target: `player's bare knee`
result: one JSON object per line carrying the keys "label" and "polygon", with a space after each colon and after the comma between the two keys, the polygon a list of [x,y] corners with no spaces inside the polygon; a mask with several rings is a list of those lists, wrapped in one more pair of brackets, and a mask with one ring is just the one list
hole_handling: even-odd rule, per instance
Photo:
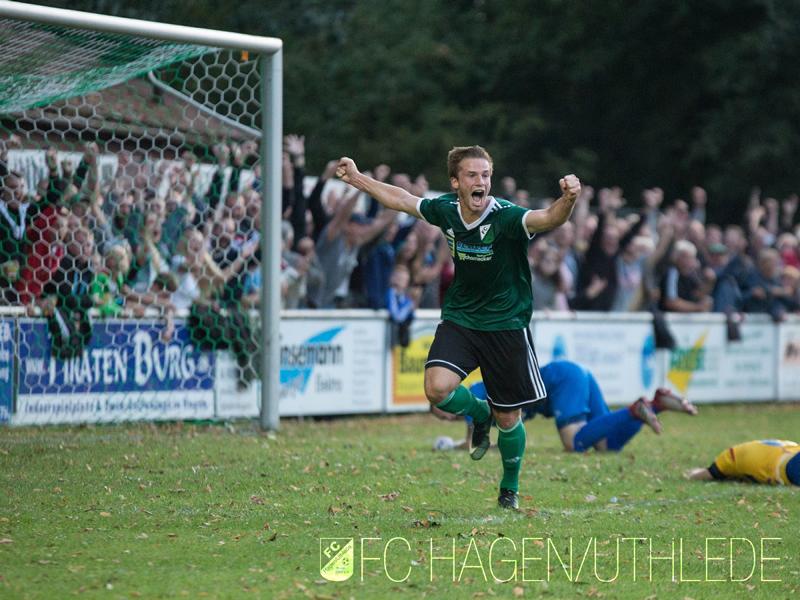
{"label": "player's bare knee", "polygon": [[426,369],[424,379],[424,391],[429,402],[433,405],[439,404],[447,398],[451,393],[455,389],[460,385],[461,379],[457,374],[447,369],[440,367],[434,366]]}
{"label": "player's bare knee", "polygon": [[521,410],[507,411],[500,411],[494,410],[494,416],[497,426],[503,429],[509,429],[515,426],[517,422],[521,419]]}
{"label": "player's bare knee", "polygon": [[430,378],[426,377],[424,386],[427,399],[432,405],[436,405],[440,403],[450,395],[454,388],[448,382],[438,378]]}

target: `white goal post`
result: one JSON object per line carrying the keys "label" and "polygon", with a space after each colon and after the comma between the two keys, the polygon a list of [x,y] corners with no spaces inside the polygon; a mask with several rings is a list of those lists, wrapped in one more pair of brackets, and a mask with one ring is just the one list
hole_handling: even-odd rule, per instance
{"label": "white goal post", "polygon": [[261,275],[260,328],[260,370],[262,375],[260,421],[263,429],[277,430],[279,426],[280,354],[279,328],[280,312],[281,200],[282,114],[282,42],[279,38],[264,37],[123,18],[0,0],[0,18],[121,35],[244,52],[257,56],[260,76],[260,124],[254,124],[260,130],[259,161],[263,181],[261,191],[263,208],[260,212]]}

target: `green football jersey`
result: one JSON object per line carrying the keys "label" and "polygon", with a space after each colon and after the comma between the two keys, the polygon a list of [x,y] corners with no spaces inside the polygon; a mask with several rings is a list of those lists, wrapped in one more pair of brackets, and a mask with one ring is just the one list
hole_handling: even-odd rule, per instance
{"label": "green football jersey", "polygon": [[528,327],[532,314],[532,299],[531,276],[527,257],[528,243],[532,237],[522,221],[528,210],[507,201],[490,197],[488,205],[481,217],[468,225],[462,219],[457,194],[449,193],[434,199],[423,199],[418,204],[418,211],[426,221],[438,227],[444,232],[455,266],[454,280],[446,293],[442,309],[442,318],[471,329],[490,331],[522,329]]}

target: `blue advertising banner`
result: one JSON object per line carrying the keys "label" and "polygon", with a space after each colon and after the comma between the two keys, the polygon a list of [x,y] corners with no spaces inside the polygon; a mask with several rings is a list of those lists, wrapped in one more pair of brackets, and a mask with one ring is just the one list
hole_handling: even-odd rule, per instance
{"label": "blue advertising banner", "polygon": [[154,320],[99,320],[94,322],[90,342],[80,355],[68,360],[59,360],[51,357],[49,332],[44,320],[20,319],[19,324],[19,384],[16,413],[13,420],[15,424],[32,423],[90,422],[142,419],[176,419],[211,418],[214,414],[214,354],[195,350],[183,321],[176,321],[175,333],[167,344],[162,341],[163,324]]}
{"label": "blue advertising banner", "polygon": [[15,329],[16,321],[11,318],[0,318],[0,423],[7,423],[10,418],[13,405],[13,380],[14,372],[13,368],[15,341]]}

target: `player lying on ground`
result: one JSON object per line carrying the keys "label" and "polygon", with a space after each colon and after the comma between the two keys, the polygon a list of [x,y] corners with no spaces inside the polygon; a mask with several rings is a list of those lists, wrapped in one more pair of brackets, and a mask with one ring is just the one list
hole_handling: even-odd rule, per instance
{"label": "player lying on ground", "polygon": [[[548,418],[553,416],[565,451],[583,452],[589,449],[619,451],[637,434],[645,423],[658,434],[663,430],[656,413],[667,410],[697,415],[696,407],[665,388],[658,388],[652,401],[642,397],[627,407],[612,411],[608,407],[593,374],[587,369],[576,363],[565,360],[556,360],[541,368],[541,374],[547,390],[547,396],[545,400],[530,407],[523,412],[523,419],[529,419],[538,414]],[[486,397],[483,382],[471,385],[472,393],[479,398]],[[440,437],[437,441],[438,450],[453,447]],[[435,414],[441,418],[450,418],[434,410]],[[454,446],[464,446],[465,442]]]}
{"label": "player lying on ground", "polygon": [[729,448],[720,453],[708,468],[695,468],[685,474],[688,479],[699,480],[742,480],[758,483],[800,486],[800,445],[792,441],[780,440],[762,440],[743,443]]}

